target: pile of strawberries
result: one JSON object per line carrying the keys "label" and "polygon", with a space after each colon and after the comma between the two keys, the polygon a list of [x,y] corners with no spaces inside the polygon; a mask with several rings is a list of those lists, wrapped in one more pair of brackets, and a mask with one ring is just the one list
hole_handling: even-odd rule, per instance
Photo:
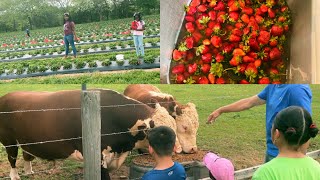
{"label": "pile of strawberries", "polygon": [[178,43],[178,47],[173,51],[173,64],[171,69],[171,73],[174,83],[195,84],[224,84],[229,83],[250,84],[275,84],[284,83],[286,71],[286,64],[288,60],[288,44],[289,31],[291,23],[291,13],[285,0],[193,0],[190,5],[185,7],[186,12],[185,21],[185,37]]}

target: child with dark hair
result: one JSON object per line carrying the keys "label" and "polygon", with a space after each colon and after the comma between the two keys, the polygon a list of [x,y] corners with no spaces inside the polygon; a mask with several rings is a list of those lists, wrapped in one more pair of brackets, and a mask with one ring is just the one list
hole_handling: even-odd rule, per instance
{"label": "child with dark hair", "polygon": [[319,180],[320,176],[320,163],[310,157],[306,156],[306,150],[310,143],[310,139],[316,137],[319,131],[319,130],[314,123],[310,114],[307,110],[297,106],[291,106],[278,113],[275,118],[273,126],[271,131],[273,143],[278,147],[279,151],[278,156],[269,162],[260,167],[255,173],[253,177],[254,180],[260,180],[279,179],[302,180]]}
{"label": "child with dark hair", "polygon": [[145,22],[143,21],[140,13],[135,13],[134,16],[134,20],[131,24],[131,28],[133,35],[134,42],[136,50],[136,53],[138,57],[142,56],[143,58],[144,54],[144,49],[143,38],[144,34],[143,32],[145,29]]}
{"label": "child with dark hair", "polygon": [[71,45],[73,52],[74,58],[76,58],[76,53],[77,53],[74,41],[77,39],[76,33],[75,30],[75,24],[72,20],[70,15],[68,14],[70,13],[65,13],[64,16],[64,36],[65,50],[65,54],[64,58],[66,59],[68,55],[69,51],[69,45]]}
{"label": "child with dark hair", "polygon": [[177,162],[173,162],[172,158],[172,154],[174,151],[176,136],[174,132],[171,128],[164,126],[160,126],[150,130],[148,136],[149,144],[149,153],[152,155],[156,162],[154,169],[146,173],[142,178],[144,180],[186,180],[186,174],[183,166]]}

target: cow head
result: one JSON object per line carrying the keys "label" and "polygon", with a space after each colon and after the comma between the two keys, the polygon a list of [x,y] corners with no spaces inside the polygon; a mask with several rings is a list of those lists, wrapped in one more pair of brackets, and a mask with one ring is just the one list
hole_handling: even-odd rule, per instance
{"label": "cow head", "polygon": [[177,114],[181,114],[181,112],[180,108],[176,108],[178,107],[175,100],[173,96],[168,94],[155,92],[152,91],[148,93],[152,94],[151,95],[150,103],[151,103],[153,108],[155,108],[156,103],[158,103],[168,111],[170,115],[174,117],[174,119]]}
{"label": "cow head", "polygon": [[[152,120],[153,120],[151,124],[153,124],[155,127],[160,126],[165,126],[169,127],[174,130],[175,133],[176,131],[176,123],[174,118],[169,114],[167,110],[158,103],[156,103],[155,106],[155,110],[153,114],[152,115]],[[148,150],[149,144],[147,139],[142,140],[144,141],[138,141],[135,145],[135,149],[141,149]],[[181,145],[180,144],[178,138],[176,140],[175,149],[177,153],[181,153],[182,151]],[[152,126],[151,128],[153,128]]]}
{"label": "cow head", "polygon": [[182,148],[183,152],[188,153],[193,153],[197,151],[196,137],[198,128],[199,126],[198,115],[195,104],[191,103],[187,103],[187,105],[185,105],[181,106],[181,109],[182,113],[176,117],[176,121],[177,129],[176,133]]}

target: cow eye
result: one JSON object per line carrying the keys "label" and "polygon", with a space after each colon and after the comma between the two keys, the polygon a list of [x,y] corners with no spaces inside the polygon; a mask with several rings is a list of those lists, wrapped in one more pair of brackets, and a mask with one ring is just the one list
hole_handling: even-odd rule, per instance
{"label": "cow eye", "polygon": [[184,130],[187,131],[188,127],[187,126],[183,126]]}

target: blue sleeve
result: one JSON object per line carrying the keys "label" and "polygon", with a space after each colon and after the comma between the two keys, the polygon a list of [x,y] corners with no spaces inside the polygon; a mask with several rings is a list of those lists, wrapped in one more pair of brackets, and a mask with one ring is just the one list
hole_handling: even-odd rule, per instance
{"label": "blue sleeve", "polygon": [[300,85],[293,88],[291,88],[289,96],[289,105],[292,106],[298,106],[302,107],[307,110],[311,115],[312,113],[311,103],[312,101],[312,93],[310,87],[307,85]]}
{"label": "blue sleeve", "polygon": [[264,88],[265,89],[261,91],[258,95],[259,98],[266,101],[267,99],[269,88],[269,84],[268,86]]}

